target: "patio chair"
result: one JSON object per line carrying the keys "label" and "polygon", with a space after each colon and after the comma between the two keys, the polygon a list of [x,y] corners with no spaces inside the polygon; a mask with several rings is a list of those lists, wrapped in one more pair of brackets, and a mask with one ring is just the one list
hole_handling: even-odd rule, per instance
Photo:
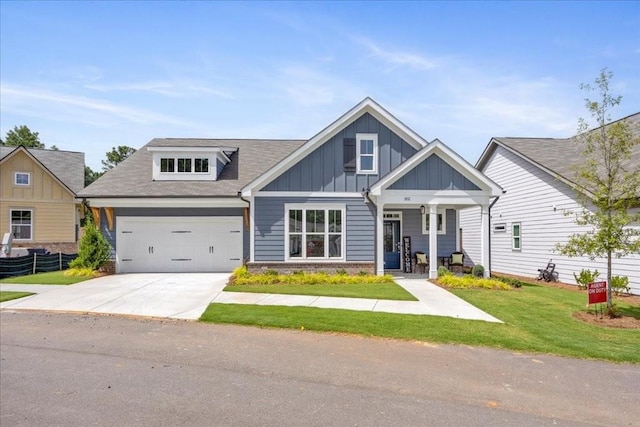
{"label": "patio chair", "polygon": [[537,279],[538,280],[544,280],[547,282],[556,281],[557,279],[557,274],[555,271],[556,264],[552,263],[552,259],[550,259],[545,269],[538,269],[539,275]]}
{"label": "patio chair", "polygon": [[419,271],[423,274],[424,274],[429,264],[428,258],[425,253],[420,252],[416,252],[415,254],[416,260],[416,268],[421,270]]}
{"label": "patio chair", "polygon": [[463,272],[464,260],[464,254],[461,252],[453,252],[450,257],[449,264],[449,268],[452,272],[461,274]]}

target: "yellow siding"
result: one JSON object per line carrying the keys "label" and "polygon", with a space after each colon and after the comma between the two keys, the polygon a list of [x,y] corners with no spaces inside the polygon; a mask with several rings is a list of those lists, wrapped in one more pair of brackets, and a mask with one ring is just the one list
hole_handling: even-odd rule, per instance
{"label": "yellow siding", "polygon": [[[33,210],[32,239],[29,243],[48,242],[75,242],[76,211],[78,204],[72,194],[31,158],[20,151],[8,159],[0,167],[0,235],[10,231],[10,210],[15,209],[29,209]],[[14,176],[16,172],[28,172],[30,176],[30,186],[18,186],[14,184]]]}

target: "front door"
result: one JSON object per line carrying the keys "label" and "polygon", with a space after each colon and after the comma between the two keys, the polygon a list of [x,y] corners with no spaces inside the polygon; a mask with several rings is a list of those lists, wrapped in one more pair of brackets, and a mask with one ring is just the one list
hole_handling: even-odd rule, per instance
{"label": "front door", "polygon": [[384,256],[384,270],[398,270],[401,266],[401,249],[400,226],[400,220],[384,220],[383,226]]}

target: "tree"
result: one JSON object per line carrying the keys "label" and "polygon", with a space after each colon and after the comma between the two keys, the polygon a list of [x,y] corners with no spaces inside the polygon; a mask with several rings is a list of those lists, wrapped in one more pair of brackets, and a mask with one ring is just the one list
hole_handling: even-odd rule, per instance
{"label": "tree", "polygon": [[21,126],[15,126],[13,130],[8,131],[5,139],[1,145],[13,146],[17,146],[22,145],[29,148],[34,148],[45,149],[45,144],[41,143],[38,136],[38,132],[32,132],[27,126],[23,125]]}
{"label": "tree", "polygon": [[85,166],[84,171],[84,183],[85,187],[89,185],[99,178],[101,176],[102,176],[103,172],[93,171],[89,166]]}
{"label": "tree", "polygon": [[631,162],[631,156],[640,144],[640,129],[632,129],[624,120],[611,123],[610,110],[621,103],[621,97],[611,95],[609,84],[613,74],[605,68],[595,80],[595,87],[588,84],[581,85],[581,89],[589,92],[598,91],[599,98],[596,102],[585,98],[587,109],[599,126],[591,131],[586,120],[580,118],[577,140],[583,148],[581,164],[576,168],[575,179],[582,211],[576,215],[576,224],[591,227],[590,231],[571,235],[567,243],[555,246],[559,252],[570,257],[586,255],[591,259],[607,257],[607,310],[610,315],[614,315],[611,291],[612,267],[612,255],[621,256],[640,252],[640,230],[628,226],[633,223],[640,221],[640,212],[633,213],[630,209],[640,207],[640,168]]}
{"label": "tree", "polygon": [[106,160],[102,160],[103,171],[108,171],[112,169],[117,165],[122,162],[131,155],[136,152],[136,149],[126,146],[118,146],[117,148],[113,146],[112,150],[106,153]]}
{"label": "tree", "polygon": [[78,256],[68,264],[73,268],[89,268],[93,270],[97,270],[109,260],[111,255],[111,246],[103,235],[91,221],[84,228],[84,234],[80,241]]}

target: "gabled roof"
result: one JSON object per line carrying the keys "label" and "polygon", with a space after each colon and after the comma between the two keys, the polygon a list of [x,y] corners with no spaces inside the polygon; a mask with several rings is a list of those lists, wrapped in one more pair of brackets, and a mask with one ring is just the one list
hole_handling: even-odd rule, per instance
{"label": "gabled roof", "polygon": [[[575,168],[582,160],[583,148],[577,135],[570,138],[529,138],[507,137],[493,137],[476,163],[476,167],[482,172],[498,146],[502,147],[571,186],[575,186],[574,180]],[[640,137],[640,112],[608,124],[609,125],[624,120],[630,127],[633,137]],[[640,146],[636,145],[631,157],[625,165],[630,168],[640,166]],[[596,132],[599,128],[590,131]]]}
{"label": "gabled roof", "polygon": [[[237,197],[238,192],[248,183],[272,167],[290,153],[302,145],[305,140],[265,140],[243,139],[194,139],[158,138],[152,140],[116,167],[106,173],[82,191],[78,196],[86,198],[181,197]],[[147,147],[230,147],[238,150],[229,156],[231,161],[225,167],[216,181],[153,181],[153,154]]]}
{"label": "gabled roof", "polygon": [[490,196],[500,196],[504,193],[500,186],[484,175],[438,139],[436,139],[423,148],[406,161],[398,166],[377,182],[371,187],[370,192],[373,196],[377,196],[381,195],[383,191],[430,156],[436,154],[442,159],[481,189],[490,192]]}
{"label": "gabled roof", "polygon": [[84,188],[84,153],[59,150],[52,150],[29,148],[22,146],[17,147],[11,146],[0,146],[0,164],[19,152],[23,152],[32,158],[48,173],[62,185],[75,195]]}
{"label": "gabled roof", "polygon": [[394,116],[368,96],[367,97],[343,115],[321,131],[296,150],[283,159],[276,165],[265,173],[257,177],[242,189],[243,196],[250,196],[252,191],[260,189],[294,165],[327,141],[351,123],[366,113],[370,114],[409,144],[418,150],[422,149],[428,143],[423,138],[401,122]]}

